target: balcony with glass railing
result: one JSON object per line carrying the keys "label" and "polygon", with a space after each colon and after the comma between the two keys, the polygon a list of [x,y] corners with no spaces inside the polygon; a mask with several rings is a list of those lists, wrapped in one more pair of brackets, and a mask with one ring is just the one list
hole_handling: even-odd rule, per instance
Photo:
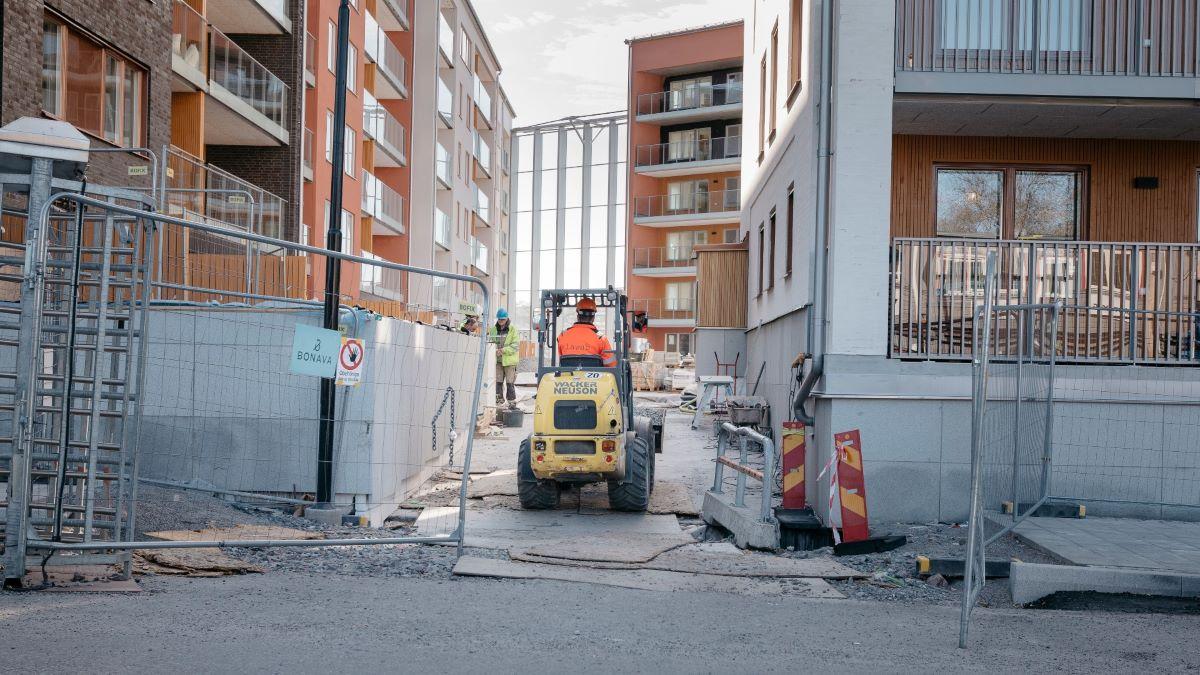
{"label": "balcony with glass railing", "polygon": [[[634,223],[640,225],[663,227],[676,227],[692,225],[735,223],[740,221],[740,197],[739,190],[719,190],[715,191],[701,190],[692,191],[682,190],[663,195],[639,196],[634,198]],[[702,187],[706,183],[699,183]]]}
{"label": "balcony with glass railing", "polygon": [[441,188],[448,189],[452,188],[453,182],[453,161],[451,152],[439,143],[435,143],[436,163],[436,170],[435,174]]}
{"label": "balcony with glass railing", "polygon": [[286,35],[292,32],[293,27],[289,11],[289,0],[224,0],[220,1],[208,0],[206,10],[209,23],[225,33],[239,35]]}
{"label": "balcony with glass railing", "polygon": [[377,26],[368,14],[368,25],[365,40],[365,52],[367,59],[376,65],[377,76],[375,80],[374,94],[377,99],[406,99],[409,95],[407,72],[407,61],[396,45],[388,36],[386,32]]}
{"label": "balcony with glass railing", "polygon": [[689,139],[657,144],[639,145],[635,151],[635,170],[640,174],[659,177],[681,176],[736,169],[740,166],[741,136],[725,136],[727,137]]}
{"label": "balcony with glass railing", "polygon": [[207,84],[206,72],[208,67],[207,48],[207,23],[203,16],[187,4],[181,0],[175,0],[173,7],[172,30],[172,68],[174,73],[187,83],[190,89],[203,89]]}
{"label": "balcony with glass railing", "polygon": [[[396,301],[404,301],[403,283],[404,279],[404,272],[395,269],[374,265],[361,265],[360,292],[380,299]],[[368,252],[363,252],[361,256],[374,261],[385,261],[385,259]]]}
{"label": "balcony with glass railing", "polygon": [[311,182],[314,178],[313,153],[314,134],[311,129],[305,128],[304,131],[302,151],[302,171],[304,179]]}
{"label": "balcony with glass railing", "polygon": [[671,277],[696,276],[696,266],[694,245],[685,244],[657,247],[643,247],[631,249],[633,273],[640,276]]}
{"label": "balcony with glass railing", "polygon": [[388,31],[405,31],[411,29],[411,22],[407,13],[407,0],[377,0],[376,5],[378,12],[377,20],[381,28]]}
{"label": "balcony with glass railing", "polygon": [[492,178],[491,157],[491,148],[484,136],[480,131],[473,132],[473,150],[472,154],[475,161],[475,177],[478,181]]}
{"label": "balcony with glass railing", "polygon": [[451,250],[451,234],[452,228],[450,215],[446,213],[439,208],[435,208],[434,231],[434,243],[445,250]]}
{"label": "balcony with glass railing", "polygon": [[477,222],[488,227],[492,222],[491,217],[490,198],[488,192],[476,185],[472,185],[472,190],[475,198],[474,200],[473,211],[476,217]]}
{"label": "balcony with glass railing", "polygon": [[439,120],[445,128],[452,128],[454,117],[454,95],[452,90],[440,76],[437,79],[438,84],[437,105],[437,116]]}
{"label": "balcony with glass railing", "polygon": [[210,144],[231,145],[261,145],[266,138],[273,144],[288,143],[287,106],[289,87],[280,79],[219,30],[209,26],[209,97],[220,102],[229,114],[210,106],[206,107],[206,142]]}
{"label": "balcony with glass railing", "polygon": [[637,121],[644,122],[670,124],[730,118],[740,118],[742,109],[742,85],[740,81],[718,84],[690,81],[675,82],[669,90],[644,93],[637,95],[636,108]]}
{"label": "balcony with glass railing", "polygon": [[485,275],[489,275],[489,248],[481,241],[473,237],[471,240],[472,262],[473,267],[479,272]]}
{"label": "balcony with glass railing", "polygon": [[[390,167],[401,167],[407,165],[406,146],[406,128],[381,105],[371,103],[368,97],[363,110],[363,130],[367,137],[374,140],[376,149],[374,160],[375,166]],[[370,97],[369,92],[364,95]]]}
{"label": "balcony with glass railing", "polygon": [[314,87],[316,82],[316,65],[317,61],[316,52],[317,44],[316,37],[311,33],[306,33],[304,44],[304,81],[307,87]]}
{"label": "balcony with glass railing", "polygon": [[405,233],[405,201],[402,195],[369,172],[362,171],[362,209],[365,214],[374,218],[377,224],[390,231],[386,232],[375,230],[376,234],[391,234],[400,235]]}
{"label": "balcony with glass railing", "polygon": [[491,93],[487,90],[487,85],[480,77],[477,72],[474,76],[474,98],[476,118],[476,123],[478,127],[489,129],[493,129],[493,106]]}
{"label": "balcony with glass railing", "polygon": [[455,29],[447,19],[445,15],[439,12],[438,41],[439,54],[442,60],[442,67],[453,68],[455,51],[454,47],[455,41]]}

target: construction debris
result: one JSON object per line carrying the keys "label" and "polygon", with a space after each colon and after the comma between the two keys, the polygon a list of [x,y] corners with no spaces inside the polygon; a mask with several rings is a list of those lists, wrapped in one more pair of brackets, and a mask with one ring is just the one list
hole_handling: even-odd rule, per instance
{"label": "construction debris", "polygon": [[[148,549],[136,550],[134,554],[134,572],[140,574],[181,575],[196,577],[210,577],[265,572],[262,567],[237,559],[214,547],[210,548],[170,549]],[[323,539],[322,533],[289,528],[265,525],[239,524],[232,527],[152,532],[146,533],[149,538],[170,541],[215,541],[281,539]]]}

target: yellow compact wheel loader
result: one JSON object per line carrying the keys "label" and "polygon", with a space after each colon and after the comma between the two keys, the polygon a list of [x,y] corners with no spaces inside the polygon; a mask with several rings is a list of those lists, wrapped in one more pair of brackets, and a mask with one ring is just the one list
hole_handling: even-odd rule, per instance
{"label": "yellow compact wheel loader", "polygon": [[[535,402],[533,434],[521,443],[518,459],[518,493],[523,509],[552,509],[559,504],[561,490],[567,485],[606,482],[611,509],[622,511],[646,511],[654,483],[655,454],[662,449],[661,426],[644,416],[635,416],[629,352],[631,341],[626,296],[611,287],[602,289],[543,290],[538,313],[538,384]],[[559,319],[564,309],[573,308],[585,298],[595,302],[598,318],[601,312],[609,313],[614,331],[612,352],[601,355],[558,355]],[[644,326],[641,316],[634,320]]]}

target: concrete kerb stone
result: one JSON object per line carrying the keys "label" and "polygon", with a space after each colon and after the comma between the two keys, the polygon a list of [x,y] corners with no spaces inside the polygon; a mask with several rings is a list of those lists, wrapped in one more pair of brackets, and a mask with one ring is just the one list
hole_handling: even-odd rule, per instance
{"label": "concrete kerb stone", "polygon": [[777,521],[765,522],[759,519],[757,508],[732,506],[732,496],[721,496],[710,491],[705,493],[702,511],[702,517],[706,523],[719,525],[732,532],[737,547],[770,550],[778,549],[779,544],[779,529]]}
{"label": "concrete kerb stone", "polygon": [[1166,573],[1155,571],[1093,566],[1076,566],[1023,563],[1014,561],[1010,568],[1010,589],[1014,604],[1028,604],[1058,592],[1093,592],[1118,594],[1122,593],[1171,597],[1200,597],[1200,574]]}

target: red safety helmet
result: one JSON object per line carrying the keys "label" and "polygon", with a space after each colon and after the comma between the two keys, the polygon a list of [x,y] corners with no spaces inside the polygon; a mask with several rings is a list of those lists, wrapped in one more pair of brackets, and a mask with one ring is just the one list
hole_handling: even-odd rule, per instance
{"label": "red safety helmet", "polygon": [[576,304],[576,309],[580,311],[590,311],[594,312],[597,310],[597,306],[594,300],[589,297],[584,297]]}

